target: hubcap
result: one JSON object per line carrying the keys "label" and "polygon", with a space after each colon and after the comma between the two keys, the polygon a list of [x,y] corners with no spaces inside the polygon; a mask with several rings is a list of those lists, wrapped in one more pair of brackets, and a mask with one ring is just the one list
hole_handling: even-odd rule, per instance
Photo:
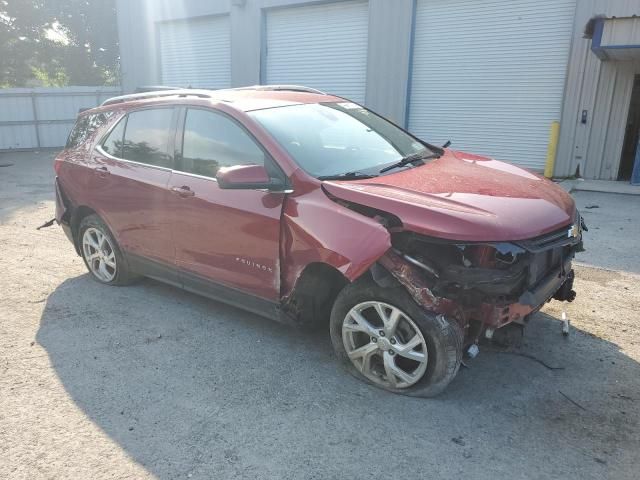
{"label": "hubcap", "polygon": [[84,233],[82,243],[84,256],[91,271],[97,278],[104,282],[109,282],[113,280],[116,274],[116,262],[114,249],[106,235],[98,229],[92,227],[87,229]]}
{"label": "hubcap", "polygon": [[382,302],[372,301],[358,304],[349,311],[343,321],[342,336],[344,347],[353,365],[368,379],[386,388],[400,389],[409,387],[419,381],[426,372],[428,360],[427,345],[421,332],[413,320],[398,308]]}

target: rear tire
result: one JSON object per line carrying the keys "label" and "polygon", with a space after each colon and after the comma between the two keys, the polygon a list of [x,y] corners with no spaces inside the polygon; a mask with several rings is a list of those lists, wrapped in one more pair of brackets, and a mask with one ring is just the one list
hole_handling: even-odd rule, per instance
{"label": "rear tire", "polygon": [[78,240],[82,257],[93,279],[104,284],[118,286],[129,285],[139,277],[132,273],[127,262],[112,233],[99,216],[93,214],[85,217],[81,220],[78,230]]}
{"label": "rear tire", "polygon": [[461,364],[463,337],[461,329],[455,321],[446,319],[444,316],[423,310],[402,287],[384,288],[379,286],[368,277],[348,285],[340,292],[332,309],[330,324],[331,339],[335,353],[350,373],[368,383],[392,392],[410,396],[431,397],[440,394],[455,377]]}

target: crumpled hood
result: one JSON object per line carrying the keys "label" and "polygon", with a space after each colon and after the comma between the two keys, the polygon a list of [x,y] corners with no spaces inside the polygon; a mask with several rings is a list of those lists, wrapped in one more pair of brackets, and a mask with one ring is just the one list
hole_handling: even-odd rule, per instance
{"label": "crumpled hood", "polygon": [[533,238],[566,226],[574,221],[575,205],[571,196],[553,182],[516,166],[472,154],[447,150],[444,156],[425,165],[370,179],[354,181],[323,181],[323,188],[328,194],[340,199],[370,207],[393,214],[401,220],[405,229],[428,236],[463,241],[512,241]]}

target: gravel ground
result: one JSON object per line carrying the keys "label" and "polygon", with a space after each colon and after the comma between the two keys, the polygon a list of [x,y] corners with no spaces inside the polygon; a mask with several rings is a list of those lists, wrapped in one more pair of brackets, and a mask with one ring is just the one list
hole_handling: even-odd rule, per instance
{"label": "gravel ground", "polygon": [[301,332],[152,281],[125,288],[104,287],[91,280],[59,226],[36,232],[35,227],[53,216],[51,154],[1,155],[0,180],[0,478],[17,479],[156,478],[160,479],[263,478],[291,479],[398,478],[549,479],[637,479],[640,468],[640,329],[638,325],[640,254],[640,198],[581,192],[576,196],[580,207],[599,205],[583,211],[591,228],[576,279],[577,300],[566,307],[573,327],[570,337],[564,339],[558,319],[564,304],[550,302],[527,328],[522,346],[513,351],[483,347],[478,358],[462,371],[444,394],[435,399],[417,399],[388,394],[354,380],[335,363],[327,334]]}

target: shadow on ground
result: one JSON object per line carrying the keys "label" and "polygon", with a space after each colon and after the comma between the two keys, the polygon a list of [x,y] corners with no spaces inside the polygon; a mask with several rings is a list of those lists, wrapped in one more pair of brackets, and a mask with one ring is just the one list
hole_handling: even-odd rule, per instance
{"label": "shadow on ground", "polygon": [[[529,327],[521,351],[560,369],[552,371],[529,357],[485,351],[437,399],[417,399],[388,394],[353,379],[334,362],[327,334],[301,332],[148,280],[129,288],[104,288],[85,275],[64,281],[48,298],[36,340],[46,349],[57,375],[76,404],[135,460],[160,479],[189,478],[421,478],[428,477],[519,478],[631,478],[637,458],[640,386],[640,366],[614,345],[575,329],[569,339],[562,337],[558,320],[540,313]],[[537,471],[522,469],[535,464]]]}

